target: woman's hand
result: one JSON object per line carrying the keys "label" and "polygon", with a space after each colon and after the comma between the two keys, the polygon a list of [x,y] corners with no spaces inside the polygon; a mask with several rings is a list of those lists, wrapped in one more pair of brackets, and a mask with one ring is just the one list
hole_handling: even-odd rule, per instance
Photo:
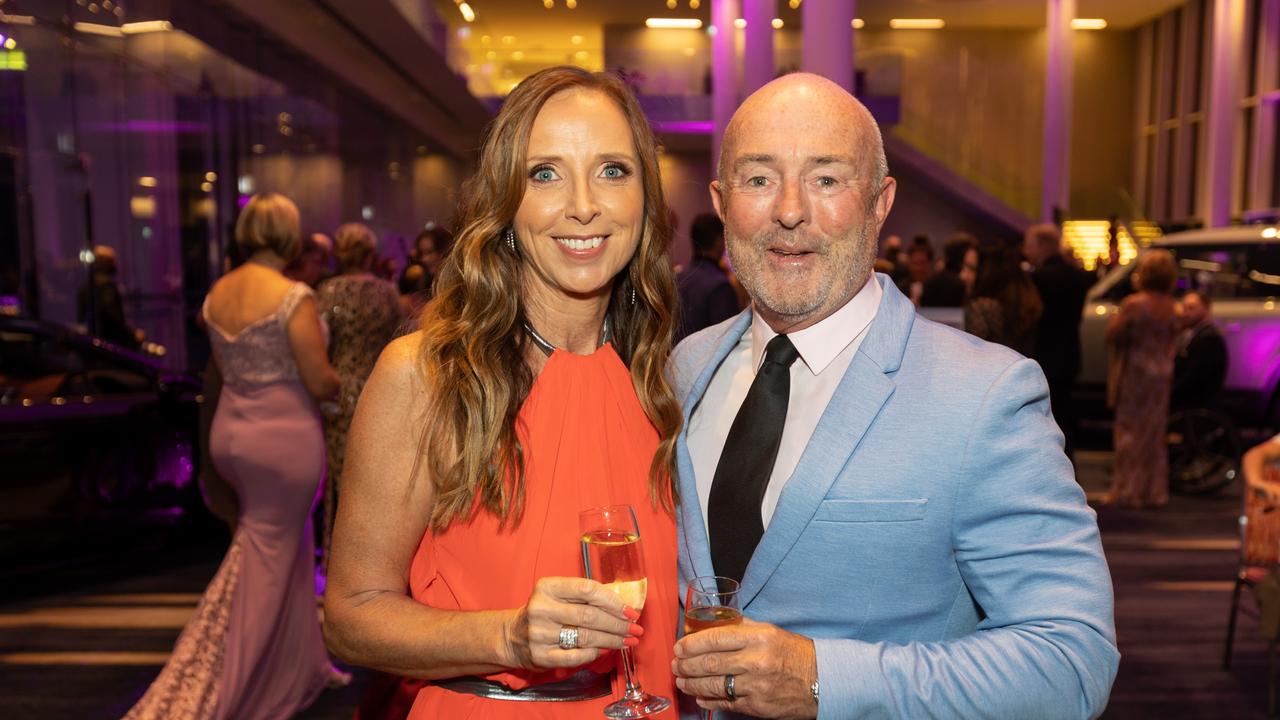
{"label": "woman's hand", "polygon": [[[604,649],[619,649],[625,646],[634,647],[644,630],[633,622],[639,619],[640,611],[625,606],[618,595],[597,582],[582,578],[546,577],[538,580],[526,605],[515,610],[504,628],[504,644],[507,648],[508,666],[528,669],[539,669],[582,666],[596,660]],[[563,628],[578,628],[577,649],[566,650],[559,647],[560,634]]]}

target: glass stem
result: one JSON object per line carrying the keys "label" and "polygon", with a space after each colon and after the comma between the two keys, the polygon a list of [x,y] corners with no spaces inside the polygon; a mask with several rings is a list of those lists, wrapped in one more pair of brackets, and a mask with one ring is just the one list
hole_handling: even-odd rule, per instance
{"label": "glass stem", "polygon": [[643,692],[639,684],[634,681],[635,666],[630,649],[623,647],[621,651],[624,674],[626,684],[625,697],[632,700],[638,699],[643,696]]}

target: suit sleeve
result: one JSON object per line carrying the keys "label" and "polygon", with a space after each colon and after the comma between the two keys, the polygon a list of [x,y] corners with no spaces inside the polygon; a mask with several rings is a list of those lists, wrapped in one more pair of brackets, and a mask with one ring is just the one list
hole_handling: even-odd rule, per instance
{"label": "suit sleeve", "polygon": [[952,550],[964,581],[984,618],[975,632],[953,639],[900,645],[837,639],[815,639],[821,690],[818,718],[1093,718],[1104,710],[1119,663],[1114,630],[1112,588],[1096,522],[1062,450],[1062,436],[1050,417],[1047,384],[1035,362],[1020,358],[989,389],[971,429],[955,503]]}

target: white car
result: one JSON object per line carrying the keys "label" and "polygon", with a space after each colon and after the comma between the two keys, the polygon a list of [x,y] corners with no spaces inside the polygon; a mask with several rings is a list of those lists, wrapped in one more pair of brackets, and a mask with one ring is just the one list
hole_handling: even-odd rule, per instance
{"label": "white car", "polygon": [[[1190,289],[1202,290],[1212,299],[1213,316],[1226,341],[1229,355],[1222,407],[1240,424],[1280,426],[1280,237],[1275,226],[1253,225],[1215,229],[1188,231],[1161,237],[1150,247],[1166,249],[1174,255],[1178,265],[1177,294]],[[1077,388],[1077,400],[1086,400],[1086,415],[1094,415],[1104,393],[1108,363],[1104,331],[1121,300],[1133,291],[1131,280],[1136,261],[1111,272],[1094,286],[1088,294],[1081,327],[1083,365]]]}

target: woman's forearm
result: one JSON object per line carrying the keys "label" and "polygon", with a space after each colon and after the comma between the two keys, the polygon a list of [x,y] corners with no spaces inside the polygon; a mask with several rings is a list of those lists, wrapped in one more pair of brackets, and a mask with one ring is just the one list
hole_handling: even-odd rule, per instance
{"label": "woman's forearm", "polygon": [[345,662],[405,677],[435,679],[502,672],[514,664],[506,641],[508,623],[514,611],[451,611],[431,608],[395,591],[375,591],[352,596],[337,595],[331,587],[325,601],[324,636],[329,649]]}

